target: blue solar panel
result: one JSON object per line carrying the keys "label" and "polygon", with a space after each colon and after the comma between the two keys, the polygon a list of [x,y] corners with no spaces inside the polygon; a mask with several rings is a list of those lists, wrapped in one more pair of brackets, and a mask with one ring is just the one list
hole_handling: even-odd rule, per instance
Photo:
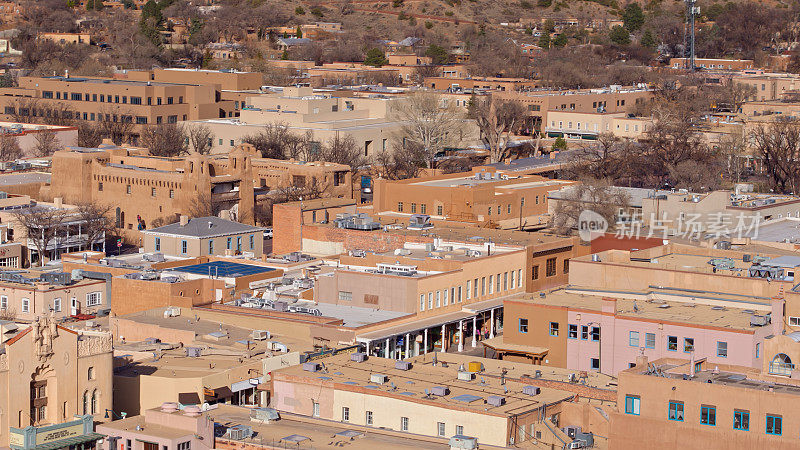
{"label": "blue solar panel", "polygon": [[462,394],[452,398],[455,400],[467,403],[469,403],[482,399],[482,397],[474,395],[468,394]]}
{"label": "blue solar panel", "polygon": [[169,270],[200,275],[207,275],[223,277],[233,277],[250,275],[274,271],[276,269],[254,265],[231,262],[223,261],[215,261],[199,264],[176,267]]}

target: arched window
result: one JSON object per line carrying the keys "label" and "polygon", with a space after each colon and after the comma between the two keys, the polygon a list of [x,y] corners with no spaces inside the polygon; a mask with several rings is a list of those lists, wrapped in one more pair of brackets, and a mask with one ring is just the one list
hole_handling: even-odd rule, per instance
{"label": "arched window", "polygon": [[97,411],[98,393],[96,389],[92,392],[91,401],[91,413],[92,415],[97,414]]}
{"label": "arched window", "polygon": [[89,392],[85,391],[83,395],[83,415],[85,415],[89,414],[90,409],[89,398]]}
{"label": "arched window", "polygon": [[780,353],[775,355],[770,363],[769,372],[771,374],[790,376],[794,366],[789,356],[783,353]]}

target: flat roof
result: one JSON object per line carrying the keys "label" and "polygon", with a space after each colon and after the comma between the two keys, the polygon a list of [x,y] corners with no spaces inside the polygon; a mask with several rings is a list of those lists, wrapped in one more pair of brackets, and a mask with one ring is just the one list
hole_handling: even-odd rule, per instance
{"label": "flat roof", "polygon": [[51,183],[51,173],[33,172],[25,172],[23,173],[12,173],[0,175],[0,186],[7,186],[32,183]]}
{"label": "flat roof", "polygon": [[780,220],[761,223],[758,228],[753,230],[745,235],[756,241],[774,242],[781,242],[800,243],[800,219],[790,218],[785,218]]}
{"label": "flat roof", "polygon": [[344,305],[338,305],[320,302],[313,305],[313,307],[318,309],[324,317],[334,318],[344,320],[342,326],[354,328],[403,317],[409,315],[409,313],[352,306]]}
{"label": "flat roof", "polygon": [[185,226],[178,222],[155,228],[143,231],[144,234],[160,234],[181,237],[205,238],[226,235],[253,233],[259,232],[265,229],[213,216],[205,216],[207,217],[190,218]]}
{"label": "flat roof", "polygon": [[543,292],[544,296],[537,294],[523,294],[512,301],[544,306],[561,307],[576,310],[601,312],[604,302],[603,298],[616,298],[616,317],[637,320],[651,320],[682,324],[699,327],[707,326],[737,330],[752,331],[759,328],[750,325],[751,316],[758,312],[755,308],[764,309],[763,303],[743,304],[739,307],[725,306],[727,298],[721,297],[716,300],[685,296],[686,301],[666,300],[659,298],[643,298],[644,292],[637,298],[631,294],[616,296],[612,293],[599,293],[595,295],[571,292],[563,288],[547,292]]}
{"label": "flat roof", "polygon": [[196,264],[184,266],[172,267],[164,270],[188,273],[199,275],[207,275],[223,277],[227,278],[244,276],[270,272],[277,269],[257,265],[247,264],[225,261],[212,261],[204,263]]}
{"label": "flat roof", "polygon": [[[304,372],[302,364],[272,373],[275,380],[285,374],[290,380],[304,379],[312,383],[330,383],[332,389],[349,390],[360,388],[376,396],[384,396],[416,403],[423,403],[444,408],[465,410],[481,414],[508,416],[529,412],[542,406],[574,399],[574,391],[543,387],[538,395],[523,394],[523,387],[530,385],[519,379],[525,376],[533,377],[535,370],[541,370],[544,379],[566,382],[573,371],[497,360],[444,353],[431,353],[404,360],[411,363],[411,370],[402,370],[395,368],[396,360],[374,357],[370,357],[362,363],[351,361],[348,354],[335,355],[321,360],[325,365],[323,372]],[[485,370],[475,374],[473,381],[458,380],[457,376],[460,366],[467,368],[469,362],[480,362]],[[589,371],[586,378],[588,386],[606,388],[611,381],[609,376]],[[426,395],[436,386],[446,387],[450,391],[446,396]],[[486,402],[489,396],[499,396],[505,398],[505,404],[494,406]],[[388,380],[383,384],[370,382],[371,374],[387,375]],[[501,371],[506,370],[505,385],[501,384]],[[434,354],[438,364],[433,364]]]}

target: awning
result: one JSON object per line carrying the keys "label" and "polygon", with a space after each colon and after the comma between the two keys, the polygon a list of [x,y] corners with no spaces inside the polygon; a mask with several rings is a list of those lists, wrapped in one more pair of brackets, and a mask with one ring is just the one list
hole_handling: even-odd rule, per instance
{"label": "awning", "polygon": [[375,340],[379,340],[401,335],[418,332],[427,328],[439,327],[444,324],[448,324],[472,318],[474,314],[463,311],[454,312],[423,318],[415,321],[411,321],[393,326],[389,326],[378,330],[368,332],[358,335],[356,340],[359,342],[371,342]]}
{"label": "awning", "polygon": [[[508,298],[513,296],[504,296],[502,297],[471,303],[463,306],[462,310],[467,312],[478,313],[501,307],[503,307],[503,301]],[[519,295],[514,295],[515,298]]]}
{"label": "awning", "polygon": [[197,405],[201,403],[199,395],[195,392],[188,393],[178,393],[178,402],[183,405]]}
{"label": "awning", "polygon": [[263,380],[260,378],[253,378],[241,381],[233,383],[230,387],[231,391],[235,393],[244,390],[256,387]]}
{"label": "awning", "polygon": [[542,356],[546,354],[549,350],[548,348],[506,343],[504,341],[504,336],[500,336],[484,340],[480,342],[486,347],[493,349],[499,353],[509,353]]}
{"label": "awning", "polygon": [[104,439],[106,436],[102,434],[92,432],[85,434],[55,441],[45,444],[37,446],[33,449],[38,450],[53,450],[63,448],[67,448],[78,444]]}
{"label": "awning", "polygon": [[207,400],[212,400],[225,398],[229,398],[233,396],[232,390],[227,386],[217,388],[213,389],[205,389],[205,396]]}

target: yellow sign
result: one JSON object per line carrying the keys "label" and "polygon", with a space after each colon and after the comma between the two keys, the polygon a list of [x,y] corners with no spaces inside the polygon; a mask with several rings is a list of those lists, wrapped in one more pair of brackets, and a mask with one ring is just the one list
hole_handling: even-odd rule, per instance
{"label": "yellow sign", "polygon": [[9,445],[12,446],[24,447],[25,440],[23,434],[19,433],[11,432],[13,433],[10,433],[9,441]]}
{"label": "yellow sign", "polygon": [[42,445],[56,441],[69,438],[83,434],[83,424],[81,423],[49,431],[38,431],[36,437],[36,446]]}

